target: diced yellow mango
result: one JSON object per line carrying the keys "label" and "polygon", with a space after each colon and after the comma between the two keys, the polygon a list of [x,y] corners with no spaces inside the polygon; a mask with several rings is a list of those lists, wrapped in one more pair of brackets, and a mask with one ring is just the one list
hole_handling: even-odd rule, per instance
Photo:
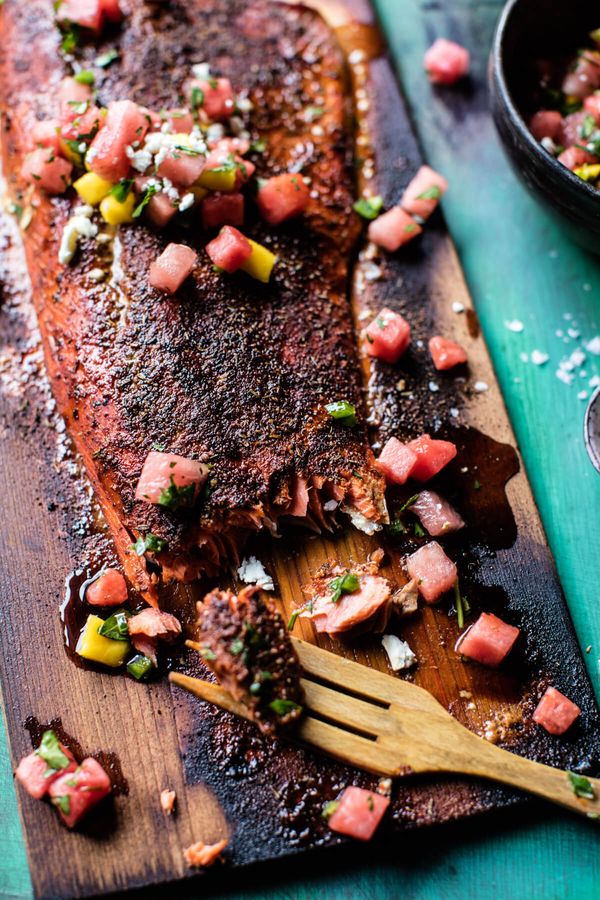
{"label": "diced yellow mango", "polygon": [[600,178],[600,164],[585,164],[574,170],[574,173],[583,180],[587,182],[592,182]]}
{"label": "diced yellow mango", "polygon": [[108,193],[113,186],[112,183],[101,178],[96,174],[92,172],[88,172],[75,181],[73,186],[80,197],[86,204],[93,206],[98,205]]}
{"label": "diced yellow mango", "polygon": [[106,196],[100,203],[100,212],[104,220],[111,225],[118,225],[133,221],[133,214],[136,204],[135,195],[131,190],[123,202],[121,202],[115,197],[111,195]]}
{"label": "diced yellow mango", "polygon": [[240,268],[258,280],[265,283],[269,281],[271,273],[277,258],[274,254],[265,247],[247,238],[252,247],[252,254],[248,259]]}
{"label": "diced yellow mango", "polygon": [[230,192],[234,190],[236,184],[237,174],[237,169],[236,167],[221,169],[206,169],[200,176],[197,183],[201,186],[211,191],[226,192]]}
{"label": "diced yellow mango", "polygon": [[128,641],[120,641],[111,639],[99,634],[98,630],[102,625],[104,620],[95,615],[89,615],[79,638],[76,648],[76,653],[85,659],[115,668],[123,664],[132,647]]}

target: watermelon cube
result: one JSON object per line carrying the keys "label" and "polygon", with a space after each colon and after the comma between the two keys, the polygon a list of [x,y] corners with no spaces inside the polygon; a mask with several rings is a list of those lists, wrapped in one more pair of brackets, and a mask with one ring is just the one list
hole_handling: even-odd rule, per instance
{"label": "watermelon cube", "polygon": [[120,6],[119,0],[100,0],[100,4],[103,14],[110,22],[117,23],[123,19],[123,12]]}
{"label": "watermelon cube", "polygon": [[70,162],[56,155],[55,151],[50,148],[40,148],[28,154],[25,159],[21,171],[22,177],[27,181],[40,187],[48,194],[62,194],[69,185],[73,166]]}
{"label": "watermelon cube", "polygon": [[560,735],[567,731],[580,715],[581,711],[579,707],[555,688],[550,686],[545,692],[533,714],[533,720],[551,734]]}
{"label": "watermelon cube", "polygon": [[433,491],[426,490],[419,493],[417,500],[410,507],[411,512],[417,515],[423,526],[431,536],[436,537],[454,532],[463,528],[465,524],[464,520],[449,502]]}
{"label": "watermelon cube", "polygon": [[469,70],[470,58],[468,50],[457,43],[443,38],[438,38],[424,55],[424,67],[432,84],[452,85],[467,74]]}
{"label": "watermelon cube", "polygon": [[178,208],[166,193],[161,192],[156,194],[151,197],[145,209],[145,214],[150,221],[159,228],[164,228],[177,212]]}
{"label": "watermelon cube", "polygon": [[152,286],[169,294],[175,293],[192,272],[197,262],[197,254],[190,247],[181,244],[169,243],[163,252],[152,264],[150,268],[149,281]]}
{"label": "watermelon cube", "polygon": [[32,145],[35,147],[47,148],[52,149],[55,153],[59,153],[59,138],[58,131],[60,127],[60,122],[56,119],[37,121],[31,129],[31,135]]}
{"label": "watermelon cube", "polygon": [[125,150],[135,141],[142,141],[149,126],[148,119],[143,110],[130,100],[110,102],[104,126],[93,140],[86,158],[89,168],[105,180],[115,183],[127,176],[130,168],[130,160]]}
{"label": "watermelon cube", "polygon": [[60,112],[60,120],[62,125],[73,120],[72,119],[81,114],[78,109],[92,100],[93,93],[90,86],[76,81],[75,78],[69,76],[62,79],[58,89],[57,96]]}
{"label": "watermelon cube", "polygon": [[418,171],[405,190],[400,202],[401,207],[413,216],[417,216],[424,220],[428,219],[438,205],[440,199],[446,191],[448,186],[447,180],[428,166],[424,165]]}
{"label": "watermelon cube", "polygon": [[100,764],[94,758],[86,758],[74,771],[62,775],[51,784],[49,791],[51,803],[56,807],[62,820],[69,828],[73,828],[88,811],[111,793],[112,789],[110,779]]}
{"label": "watermelon cube", "polygon": [[429,349],[435,368],[440,371],[451,369],[457,365],[467,363],[467,353],[461,345],[455,342],[438,335],[431,338],[428,345]]}
{"label": "watermelon cube", "polygon": [[494,667],[499,665],[511,650],[520,633],[520,629],[505,622],[493,614],[489,613],[482,613],[478,619],[457,641],[456,649],[459,653],[485,665]]}
{"label": "watermelon cube", "polygon": [[561,133],[561,142],[566,148],[586,142],[581,140],[581,129],[588,114],[582,108],[582,110],[569,114],[562,120]]}
{"label": "watermelon cube", "polygon": [[124,577],[118,570],[108,568],[88,586],[85,593],[85,599],[88,604],[100,606],[116,606],[127,602],[128,598],[128,594],[127,585]]}
{"label": "watermelon cube", "polygon": [[427,603],[436,603],[440,597],[454,586],[457,578],[457,567],[435,540],[426,544],[407,558],[406,565],[410,578],[416,580],[419,592]]}
{"label": "watermelon cube", "polygon": [[329,819],[329,827],[334,831],[364,841],[370,840],[378,827],[390,803],[390,799],[375,792],[354,786],[348,786],[343,792],[339,800],[339,804]]}
{"label": "watermelon cube", "polygon": [[297,173],[287,173],[269,178],[260,185],[257,195],[257,203],[261,215],[266,222],[272,225],[277,225],[290,218],[300,215],[307,207],[310,197],[310,192],[301,175]]}
{"label": "watermelon cube", "polygon": [[383,308],[366,329],[366,351],[369,356],[381,359],[390,363],[395,363],[405,352],[409,346],[411,332],[409,323],[400,315],[387,308]]}
{"label": "watermelon cube", "polygon": [[148,454],[144,463],[141,474],[136,487],[135,499],[161,505],[161,495],[173,486],[181,491],[186,488],[193,487],[192,500],[197,496],[208,475],[208,467],[197,460],[187,458],[176,454],[152,450]]}
{"label": "watermelon cube", "polygon": [[396,438],[392,437],[386,443],[377,461],[377,466],[383,473],[388,484],[404,484],[409,477],[418,459],[415,452]]}
{"label": "watermelon cube", "polygon": [[94,31],[97,35],[101,31],[103,23],[103,15],[102,0],[62,0],[57,10],[56,17],[58,22],[66,24],[73,23],[79,26]]}
{"label": "watermelon cube", "polygon": [[584,109],[587,115],[592,115],[596,122],[596,124],[600,124],[600,94],[594,94],[585,98],[584,105]]}
{"label": "watermelon cube", "polygon": [[206,251],[214,264],[221,269],[229,273],[235,272],[248,260],[252,253],[252,246],[243,234],[231,226],[224,226],[217,237],[206,245]]}
{"label": "watermelon cube", "polygon": [[368,229],[369,240],[388,251],[393,252],[419,235],[422,231],[421,226],[406,212],[399,206],[395,206],[370,223]]}
{"label": "watermelon cube", "polygon": [[211,121],[220,121],[228,118],[234,114],[234,96],[230,81],[226,78],[210,78],[206,79],[192,79],[187,86],[187,94],[191,103]]}
{"label": "watermelon cube", "polygon": [[581,100],[590,95],[600,87],[600,53],[592,50],[585,50],[578,54],[574,68],[568,71],[562,83],[561,90],[567,95]]}
{"label": "watermelon cube", "polygon": [[190,154],[178,148],[173,148],[168,153],[166,157],[160,164],[158,168],[158,175],[162,178],[166,178],[173,182],[176,186],[184,187],[188,187],[197,181],[205,166],[205,159],[202,155]]}
{"label": "watermelon cube", "polygon": [[68,763],[63,769],[55,769],[36,751],[21,759],[15,772],[15,777],[27,792],[35,799],[40,799],[46,795],[51,784],[58,778],[65,773],[74,771],[77,764],[71,752],[63,744],[58,744],[61,751],[67,757]]}
{"label": "watermelon cube", "polygon": [[536,140],[540,141],[544,138],[549,138],[553,141],[560,142],[562,135],[562,117],[559,111],[551,110],[540,110],[533,115],[529,122],[529,128]]}
{"label": "watermelon cube", "polygon": [[580,167],[585,164],[592,164],[598,162],[598,158],[582,148],[575,146],[570,146],[557,157],[558,161],[572,171]]}
{"label": "watermelon cube", "polygon": [[65,140],[83,140],[94,134],[104,123],[104,117],[100,109],[93,104],[87,106],[85,112],[71,117],[61,125],[60,135]]}
{"label": "watermelon cube", "polygon": [[180,134],[189,134],[192,130],[195,123],[193,115],[185,108],[166,109],[165,115],[166,121],[171,127],[174,132]]}
{"label": "watermelon cube", "polygon": [[427,433],[410,442],[407,446],[417,455],[417,462],[411,472],[411,477],[422,482],[429,480],[446,466],[457,454],[456,446],[449,441],[432,439]]}
{"label": "watermelon cube", "polygon": [[208,230],[226,225],[235,226],[242,226],[244,219],[244,198],[242,194],[237,192],[226,194],[216,193],[205,197],[202,201],[201,208],[202,223],[204,228]]}

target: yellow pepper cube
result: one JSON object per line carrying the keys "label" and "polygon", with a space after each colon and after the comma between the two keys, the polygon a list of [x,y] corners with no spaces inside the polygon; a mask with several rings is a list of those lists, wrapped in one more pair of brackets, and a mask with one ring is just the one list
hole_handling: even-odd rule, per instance
{"label": "yellow pepper cube", "polygon": [[226,192],[230,192],[235,189],[237,174],[237,169],[234,165],[233,167],[227,167],[205,170],[200,176],[197,183],[201,186],[211,191]]}
{"label": "yellow pepper cube", "polygon": [[277,259],[276,255],[263,246],[248,238],[248,240],[252,247],[252,251],[251,255],[248,259],[240,268],[258,280],[265,283],[269,281],[271,273]]}
{"label": "yellow pepper cube", "polygon": [[89,615],[79,638],[76,648],[76,653],[83,658],[98,663],[115,668],[123,664],[131,648],[128,641],[113,640],[98,633],[99,628],[103,625],[104,620],[95,615]]}
{"label": "yellow pepper cube", "polygon": [[100,203],[100,212],[104,220],[111,225],[118,225],[133,221],[133,214],[136,204],[136,196],[131,190],[123,202],[119,201],[115,196],[111,195],[106,196]]}
{"label": "yellow pepper cube", "polygon": [[112,183],[101,178],[93,172],[88,172],[75,181],[73,185],[80,198],[87,204],[93,206],[97,206],[109,192],[113,186]]}

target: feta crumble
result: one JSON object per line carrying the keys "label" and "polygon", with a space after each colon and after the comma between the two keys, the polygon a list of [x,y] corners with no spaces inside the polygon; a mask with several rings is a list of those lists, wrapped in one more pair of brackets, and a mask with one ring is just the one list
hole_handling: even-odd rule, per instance
{"label": "feta crumble", "polygon": [[237,572],[239,579],[245,583],[257,585],[266,591],[274,591],[274,584],[272,578],[266,571],[262,563],[256,557],[252,556],[244,559]]}
{"label": "feta crumble", "polygon": [[68,265],[72,260],[77,249],[80,238],[91,238],[96,236],[98,232],[97,226],[90,219],[94,209],[90,206],[82,206],[74,211],[74,213],[65,225],[62,235],[61,242],[58,253],[59,262],[63,265]]}
{"label": "feta crumble", "polygon": [[488,384],[486,382],[482,381],[476,381],[473,387],[475,391],[479,393],[486,392],[489,388]]}
{"label": "feta crumble", "polygon": [[382,637],[382,645],[388,657],[391,668],[395,671],[405,670],[413,666],[416,662],[416,656],[408,644],[408,643],[393,635],[387,634]]}
{"label": "feta crumble", "polygon": [[457,313],[463,313],[465,309],[464,303],[458,302],[457,301],[452,303],[452,308],[453,312]]}

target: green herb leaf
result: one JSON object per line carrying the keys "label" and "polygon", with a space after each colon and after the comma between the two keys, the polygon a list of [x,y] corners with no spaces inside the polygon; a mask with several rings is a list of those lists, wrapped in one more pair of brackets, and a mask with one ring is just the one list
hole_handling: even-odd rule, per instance
{"label": "green herb leaf", "polygon": [[386,527],[386,533],[391,536],[398,536],[402,534],[406,533],[406,527],[401,519],[396,519],[388,524]]}
{"label": "green herb leaf", "polygon": [[214,661],[216,658],[216,654],[208,647],[204,647],[199,650],[200,657],[207,661]]}
{"label": "green herb leaf", "polygon": [[398,512],[401,513],[405,511],[415,503],[421,495],[417,493],[409,498],[401,507]]}
{"label": "green herb leaf", "polygon": [[78,28],[70,22],[68,25],[62,28],[63,35],[60,47],[61,51],[66,54],[71,54],[78,44],[79,38]]}
{"label": "green herb leaf", "polygon": [[48,730],[43,733],[41,742],[36,751],[37,755],[44,760],[53,771],[61,770],[69,766],[70,760],[61,748],[57,737],[53,730]]}
{"label": "green herb leaf", "polygon": [[372,197],[361,197],[353,204],[353,208],[359,215],[365,219],[370,220],[377,218],[383,206],[383,200],[381,196],[374,196]]}
{"label": "green herb leaf", "polygon": [[105,620],[98,630],[98,634],[110,639],[120,641],[128,641],[129,637],[128,624],[128,619],[130,615],[126,610],[119,610]]}
{"label": "green herb leaf", "polygon": [[479,490],[481,487],[481,483],[476,479],[473,483],[473,487],[475,490]]}
{"label": "green herb leaf", "polygon": [[328,820],[332,816],[339,806],[340,802],[339,800],[333,800],[327,802],[324,806],[321,814],[322,818]]}
{"label": "green herb leaf", "polygon": [[94,62],[96,66],[103,68],[107,67],[113,62],[119,58],[119,51],[113,48],[105,53],[100,55],[96,58]]}
{"label": "green herb leaf", "polygon": [[119,203],[123,203],[126,199],[133,186],[133,179],[122,179],[110,189],[109,194],[114,197]]}
{"label": "green herb leaf", "polygon": [[422,193],[423,194],[418,195],[416,199],[431,200],[436,200],[440,198],[442,194],[440,187],[436,185],[432,185],[432,186]]}
{"label": "green herb leaf", "polygon": [[141,556],[146,552],[160,553],[164,551],[168,548],[168,542],[165,540],[152,533],[149,533],[144,536],[140,536],[134,545],[132,545],[137,555]]}
{"label": "green herb leaf", "polygon": [[81,84],[92,86],[95,82],[95,76],[93,71],[89,70],[82,70],[74,75],[74,80]]}
{"label": "green herb leaf", "polygon": [[302,708],[300,705],[290,700],[278,698],[269,703],[269,709],[273,711],[278,716],[282,717],[296,710],[301,710]]}
{"label": "green herb leaf", "polygon": [[417,228],[417,227],[416,223],[410,223],[406,225],[404,229],[403,229],[405,233],[410,233],[414,232]]}
{"label": "green herb leaf", "polygon": [[354,406],[347,401],[343,400],[329,403],[325,407],[330,416],[340,424],[346,427],[354,427],[357,423],[356,410]]}
{"label": "green herb leaf", "polygon": [[267,143],[264,139],[260,139],[250,144],[250,148],[249,148],[251,152],[262,153],[267,149]]}
{"label": "green herb leaf", "polygon": [[574,794],[578,797],[585,799],[592,800],[596,798],[596,795],[594,787],[587,777],[568,771],[567,773],[568,779]]}
{"label": "green herb leaf", "polygon": [[331,602],[334,603],[338,602],[342,594],[351,594],[355,592],[359,589],[360,585],[359,578],[353,573],[347,572],[330,582],[329,586],[333,593],[332,592]]}
{"label": "green herb leaf", "polygon": [[374,803],[373,798],[371,794],[369,794],[366,799],[368,809],[372,812],[374,809]]}
{"label": "green herb leaf", "polygon": [[147,187],[143,197],[141,201],[132,213],[132,217],[136,218],[140,217],[143,211],[150,201],[153,196],[158,192],[158,188],[154,184]]}
{"label": "green herb leaf", "polygon": [[51,803],[57,807],[66,815],[70,815],[70,798],[66,794],[61,796],[53,796],[51,799]]}
{"label": "green herb leaf", "polygon": [[141,680],[151,672],[154,667],[152,660],[142,654],[137,654],[127,663],[127,671],[131,676],[137,680]]}
{"label": "green herb leaf", "polygon": [[287,627],[288,631],[292,630],[300,614],[303,610],[303,606],[294,610],[291,615]]}
{"label": "green herb leaf", "polygon": [[244,649],[244,641],[240,638],[236,638],[230,645],[230,652],[234,655],[239,655]]}
{"label": "green herb leaf", "polygon": [[458,578],[457,578],[454,584],[455,607],[457,616],[457,621],[458,627],[462,630],[464,626],[465,614],[471,609],[465,599],[461,596]]}
{"label": "green herb leaf", "polygon": [[307,122],[312,122],[321,117],[324,113],[324,108],[319,106],[308,106],[304,111],[304,117]]}
{"label": "green herb leaf", "polygon": [[205,96],[203,90],[196,86],[193,86],[191,93],[191,107],[194,111],[200,108],[204,105]]}
{"label": "green herb leaf", "polygon": [[171,483],[169,488],[161,490],[158,500],[158,504],[172,510],[176,510],[182,507],[190,506],[194,498],[195,486],[192,484],[180,487],[175,484],[173,476],[171,476]]}
{"label": "green herb leaf", "polygon": [[421,537],[425,536],[425,532],[419,522],[415,522],[414,525],[414,532],[415,536],[420,537]]}

